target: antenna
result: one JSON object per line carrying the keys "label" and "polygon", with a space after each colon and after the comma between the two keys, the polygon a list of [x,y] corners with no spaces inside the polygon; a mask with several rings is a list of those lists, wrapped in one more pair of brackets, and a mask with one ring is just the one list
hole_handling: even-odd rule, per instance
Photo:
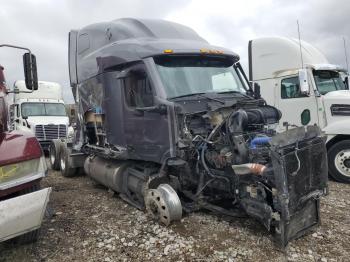
{"label": "antenna", "polygon": [[301,42],[300,31],[299,26],[299,22],[297,19],[298,38],[299,40],[300,53],[301,59],[301,65],[303,69],[304,67],[303,59],[302,50]]}
{"label": "antenna", "polygon": [[346,42],[345,37],[343,37],[344,49],[346,62],[347,72],[349,73],[348,59],[347,55]]}

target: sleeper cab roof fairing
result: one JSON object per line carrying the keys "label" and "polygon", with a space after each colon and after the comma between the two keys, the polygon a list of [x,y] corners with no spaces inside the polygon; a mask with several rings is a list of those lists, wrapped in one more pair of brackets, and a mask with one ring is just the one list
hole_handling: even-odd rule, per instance
{"label": "sleeper cab roof fairing", "polygon": [[[202,38],[193,30],[186,26],[164,20],[142,19],[123,18],[109,22],[93,24],[76,31],[76,29],[70,32],[76,32],[76,38],[70,38],[70,41],[76,41],[76,49],[77,53],[75,59],[70,60],[70,67],[77,67],[76,74],[78,83],[92,77],[105,71],[106,69],[127,63],[141,60],[145,58],[163,54],[167,54],[163,50],[172,50],[172,54],[191,54],[214,55],[226,56],[236,62],[239,60],[239,56],[231,51],[223,48],[210,45],[207,41]],[[208,50],[207,54],[200,50]],[[70,56],[74,55],[70,53]]]}

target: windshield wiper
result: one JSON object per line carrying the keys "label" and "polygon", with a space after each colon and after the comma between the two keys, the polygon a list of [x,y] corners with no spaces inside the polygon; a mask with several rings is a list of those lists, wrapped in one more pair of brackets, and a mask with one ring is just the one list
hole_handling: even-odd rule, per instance
{"label": "windshield wiper", "polygon": [[231,91],[227,91],[217,92],[217,94],[223,94],[230,93],[239,94],[245,97],[247,97],[252,98],[250,96],[241,92],[233,90],[229,90]]}
{"label": "windshield wiper", "polygon": [[241,92],[234,90],[226,90],[228,91],[215,92],[219,94],[230,93],[236,93],[243,94]]}
{"label": "windshield wiper", "polygon": [[200,96],[204,98],[210,99],[210,100],[218,102],[222,104],[225,104],[225,102],[221,100],[217,99],[211,97],[206,95],[206,93],[191,93],[193,94],[189,94],[173,97],[170,99],[174,99],[190,96]]}

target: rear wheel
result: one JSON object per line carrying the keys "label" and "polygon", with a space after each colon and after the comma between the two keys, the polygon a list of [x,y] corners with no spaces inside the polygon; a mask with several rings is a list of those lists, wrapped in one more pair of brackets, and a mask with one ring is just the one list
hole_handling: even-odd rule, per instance
{"label": "rear wheel", "polygon": [[62,175],[66,177],[70,177],[74,176],[79,172],[79,168],[73,167],[71,165],[70,156],[71,150],[68,148],[67,147],[65,143],[61,143],[60,150],[60,168]]}
{"label": "rear wheel", "polygon": [[350,140],[343,140],[331,146],[328,151],[328,162],[329,172],[332,178],[339,182],[348,183],[350,183]]}
{"label": "rear wheel", "polygon": [[62,142],[58,139],[55,139],[51,141],[49,148],[49,158],[52,170],[60,170],[60,150]]}

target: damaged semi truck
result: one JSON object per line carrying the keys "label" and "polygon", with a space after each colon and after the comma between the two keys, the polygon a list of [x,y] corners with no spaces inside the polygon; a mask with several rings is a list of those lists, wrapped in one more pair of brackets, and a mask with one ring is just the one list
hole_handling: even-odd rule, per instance
{"label": "damaged semi truck", "polygon": [[139,209],[146,209],[151,216],[166,225],[181,218],[183,211],[188,212],[204,209],[230,216],[248,215],[260,221],[275,237],[276,243],[284,248],[290,240],[302,235],[320,222],[319,198],[327,193],[327,166],[325,140],[318,127],[312,126],[297,128],[277,135],[275,129],[281,115],[279,110],[266,104],[259,92],[259,88],[250,86],[239,62],[239,56],[231,51],[211,45],[190,28],[176,23],[160,20],[119,19],[111,22],[94,24],[69,33],[69,68],[71,85],[78,109],[76,134],[73,141],[55,140],[51,143],[50,158],[52,167],[61,169],[63,176],[73,176],[83,167],[88,176],[118,193],[121,198]]}

